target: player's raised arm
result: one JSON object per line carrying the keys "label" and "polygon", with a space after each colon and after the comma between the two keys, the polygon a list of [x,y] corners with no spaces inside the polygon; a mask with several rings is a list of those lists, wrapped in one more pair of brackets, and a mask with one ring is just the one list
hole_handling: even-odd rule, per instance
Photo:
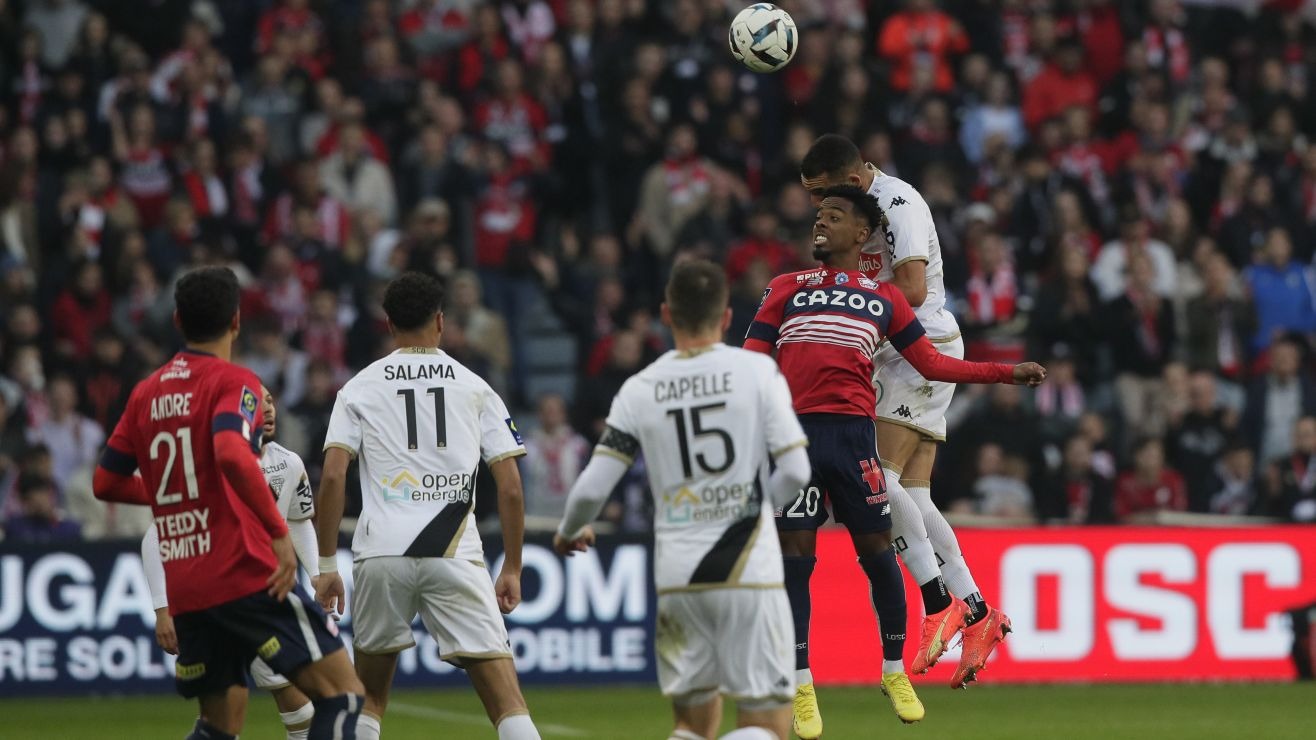
{"label": "player's raised arm", "polygon": [[927,336],[924,329],[901,292],[889,286],[884,286],[882,291],[892,304],[893,312],[890,322],[889,340],[895,348],[925,379],[943,382],[983,384],[1019,384],[1031,386],[1041,385],[1046,376],[1045,369],[1036,363],[1028,362],[1013,366],[1001,363],[969,362],[938,353]]}

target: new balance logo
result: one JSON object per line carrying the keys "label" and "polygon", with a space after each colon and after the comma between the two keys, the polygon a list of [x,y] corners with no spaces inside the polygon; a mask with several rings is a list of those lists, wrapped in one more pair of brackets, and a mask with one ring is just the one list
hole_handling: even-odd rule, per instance
{"label": "new balance logo", "polygon": [[901,405],[894,411],[895,415],[900,416],[906,418],[912,418],[912,414],[906,405]]}
{"label": "new balance logo", "polygon": [[893,198],[889,206],[891,208],[907,204],[907,201],[901,197],[897,196],[898,197]]}

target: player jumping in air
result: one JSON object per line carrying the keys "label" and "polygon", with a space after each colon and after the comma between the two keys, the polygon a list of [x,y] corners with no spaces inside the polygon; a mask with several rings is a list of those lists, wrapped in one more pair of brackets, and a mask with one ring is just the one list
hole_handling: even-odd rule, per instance
{"label": "player jumping in air", "polygon": [[96,496],[102,500],[151,506],[167,579],[168,602],[177,637],[176,687],[184,697],[199,699],[200,714],[189,740],[232,740],[242,729],[247,701],[246,673],[253,659],[260,656],[273,670],[288,677],[314,704],[308,736],[312,740],[352,738],[364,693],[330,618],[295,583],[296,559],[287,526],[267,483],[256,454],[260,443],[259,381],[253,373],[228,361],[239,329],[239,288],[235,275],[226,268],[201,268],[182,276],[175,289],[175,320],[187,347],[136,387],[97,467],[93,484]]}
{"label": "player jumping in air", "polygon": [[826,494],[838,520],[849,529],[861,565],[871,584],[871,595],[881,627],[884,660],[882,686],[901,720],[916,723],[925,713],[903,668],[906,608],[903,582],[892,546],[890,507],[876,445],[874,426],[875,393],[872,382],[873,358],[881,341],[888,341],[926,377],[950,382],[1039,384],[1046,371],[1034,362],[1013,366],[991,363],[970,363],[937,353],[901,292],[891,285],[877,283],[859,272],[860,250],[885,219],[875,199],[856,186],[841,186],[824,190],[814,230],[814,255],[824,263],[820,269],[777,276],[770,284],[745,341],[745,348],[775,354],[795,398],[795,409],[810,440],[811,481],[796,501],[781,512],[777,521],[784,555],[786,583],[794,614],[797,656],[796,733],[805,739],[821,736],[821,723],[808,669],[809,578],[816,560],[816,530],[829,516],[820,499]]}
{"label": "player jumping in air", "polygon": [[[411,271],[394,280],[387,288],[382,304],[398,349],[362,370],[339,391],[326,436],[318,522],[321,557],[317,597],[325,609],[344,609],[344,587],[336,565],[336,536],[342,518],[349,462],[358,455],[364,506],[352,542],[355,591],[353,607],[355,663],[366,690],[366,702],[356,733],[361,740],[378,740],[399,653],[415,644],[411,624],[417,613],[437,643],[440,658],[466,670],[501,740],[536,740],[540,737],[521,694],[503,617],[519,604],[524,511],[521,481],[515,459],[526,452],[506,405],[485,381],[438,348],[443,329],[443,286],[437,279]],[[481,459],[487,463],[495,481],[504,546],[504,564],[495,584],[491,582],[474,517],[476,476]]]}
{"label": "player jumping in air", "polygon": [[[263,429],[260,463],[267,483],[276,500],[277,507],[286,522],[298,559],[314,581],[318,576],[318,548],[315,529],[311,519],[314,514],[313,494],[303,461],[297,454],[274,442],[277,427],[275,402],[268,389],[262,388]],[[313,716],[313,707],[309,699],[285,677],[275,672],[259,657],[249,665],[255,685],[272,693],[289,740],[306,740]],[[165,572],[157,529],[151,526],[142,541],[143,565],[157,618],[156,629],[157,642],[166,651],[177,656],[177,637],[173,621],[169,614]]]}
{"label": "player jumping in air", "polygon": [[[647,463],[655,511],[655,578],[658,594],[656,648],[661,691],[672,700],[677,725],[668,740],[700,740],[714,736],[721,721],[721,695],[737,699],[739,729],[722,737],[726,740],[772,740],[789,738],[794,680],[791,665],[792,628],[790,607],[784,591],[780,549],[772,521],[772,508],[793,499],[809,475],[806,437],[794,413],[789,388],[777,367],[767,358],[721,344],[731,317],[725,271],[706,261],[687,261],[674,267],[661,314],[673,333],[676,348],[627,381],[615,398],[596,452],[572,488],[553,546],[562,555],[586,550],[595,538],[589,526],[640,451]],[[777,463],[769,473],[769,454]]]}
{"label": "player jumping in air", "polygon": [[[878,390],[877,439],[893,504],[894,532],[908,548],[900,556],[919,584],[929,584],[939,571],[956,600],[952,602],[937,588],[923,587],[926,614],[919,651],[911,669],[920,674],[936,663],[963,621],[962,658],[952,678],[952,687],[964,688],[986,664],[989,655],[1011,629],[1008,617],[984,602],[954,532],[931,498],[930,481],[938,443],[945,441],[947,412],[955,385],[926,379],[888,343],[879,349],[874,380]],[[844,137],[832,134],[821,136],[808,151],[801,165],[801,180],[818,201],[820,192],[831,185],[850,184],[866,189],[882,205],[890,227],[866,246],[859,267],[870,278],[894,284],[908,300],[937,350],[950,357],[963,358],[964,348],[956,318],[946,309],[941,248],[927,203],[912,186],[865,163],[855,145]]]}

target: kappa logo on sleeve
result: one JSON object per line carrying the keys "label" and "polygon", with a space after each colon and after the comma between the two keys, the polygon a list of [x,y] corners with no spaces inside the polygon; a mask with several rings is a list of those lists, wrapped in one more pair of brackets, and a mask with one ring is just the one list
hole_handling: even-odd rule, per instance
{"label": "kappa logo on sleeve", "polygon": [[244,386],[242,392],[239,411],[241,416],[249,423],[254,426],[256,425],[256,419],[259,402],[257,394],[248,387]]}
{"label": "kappa logo on sleeve", "polygon": [[504,419],[514,439],[518,445],[523,445],[524,443],[523,439],[513,419],[511,417]]}

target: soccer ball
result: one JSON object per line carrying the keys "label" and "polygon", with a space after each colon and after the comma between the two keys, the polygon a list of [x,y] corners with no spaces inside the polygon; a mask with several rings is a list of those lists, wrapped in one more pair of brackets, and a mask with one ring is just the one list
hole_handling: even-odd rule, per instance
{"label": "soccer ball", "polygon": [[792,18],[787,12],[770,3],[756,3],[743,9],[731,22],[728,34],[729,47],[733,56],[751,70],[760,73],[773,72],[785,66],[793,57],[798,46],[798,31]]}

